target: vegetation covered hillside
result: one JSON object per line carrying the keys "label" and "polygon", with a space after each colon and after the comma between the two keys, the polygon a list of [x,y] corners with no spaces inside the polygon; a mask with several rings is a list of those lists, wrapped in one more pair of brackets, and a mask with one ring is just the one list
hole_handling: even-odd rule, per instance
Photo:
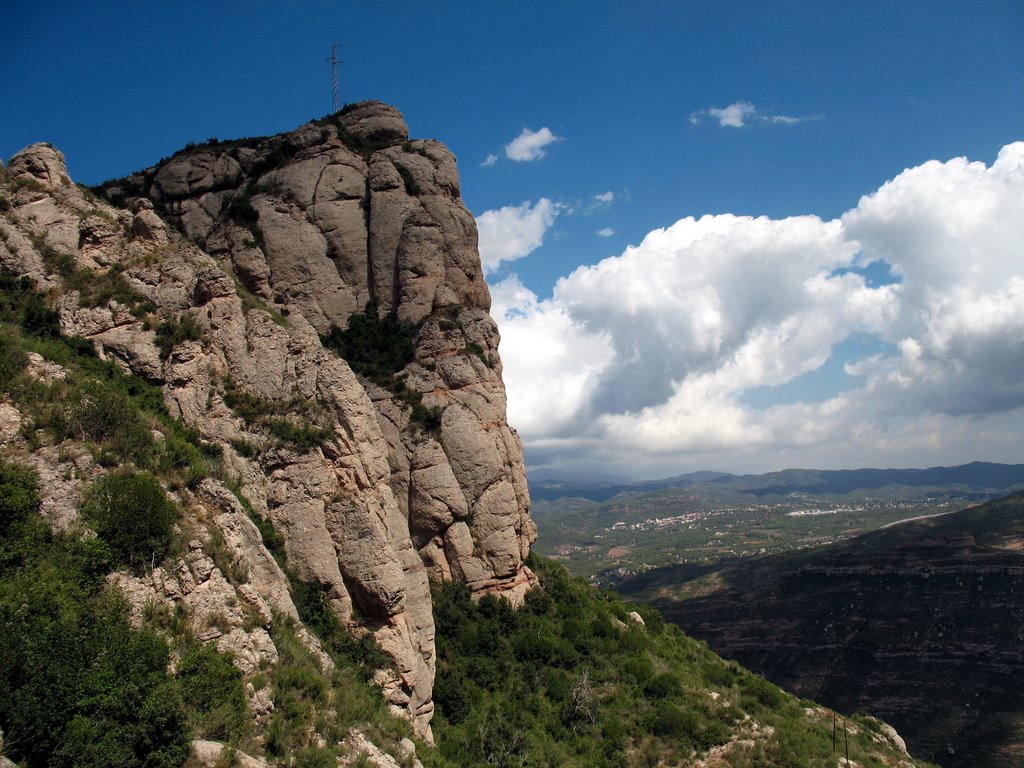
{"label": "vegetation covered hillside", "polygon": [[834,713],[809,701],[802,701],[733,663],[724,661],[649,608],[629,606],[611,592],[597,591],[553,562],[534,557],[532,564],[544,587],[529,594],[524,608],[515,612],[504,601],[488,596],[474,604],[463,586],[452,583],[435,585],[439,659],[435,698],[439,710],[434,721],[439,747],[427,760],[432,766],[687,766],[744,768],[835,766],[848,747],[851,761],[862,767],[925,765],[898,748],[888,727],[874,718],[858,715],[846,721],[846,744],[840,716],[834,742]]}
{"label": "vegetation covered hillside", "polygon": [[754,476],[704,472],[627,485],[546,481],[531,484],[533,511],[541,537],[536,550],[561,562],[574,574],[591,577],[594,583],[612,588],[651,569],[677,566],[712,574],[719,564],[735,558],[754,557],[832,544],[901,520],[954,511],[969,505],[1001,497],[1024,488],[1024,465],[975,462],[965,465],[924,469],[867,469],[843,471],[789,470]]}
{"label": "vegetation covered hillside", "polygon": [[[339,757],[356,760],[361,748],[345,742],[354,727],[397,755],[400,740],[411,735],[410,724],[392,716],[368,678],[387,661],[368,639],[355,640],[325,608],[322,591],[291,576],[291,591],[299,614],[319,635],[319,643],[293,617],[277,612],[262,616],[256,606],[238,601],[251,575],[197,503],[199,485],[227,474],[219,452],[169,417],[158,389],[96,357],[90,344],[60,336],[55,314],[28,281],[0,275],[0,447],[0,715],[4,754],[26,766],[84,766],[173,768],[186,763],[194,739],[216,740],[231,749],[263,755],[269,763],[298,766],[335,766]],[[138,577],[157,579],[160,567],[201,571],[209,567],[203,587],[223,578],[225,603],[193,604],[182,598],[170,608],[153,601],[135,607],[119,587]],[[274,644],[273,662],[244,663],[234,652],[218,652],[218,642],[234,631],[232,609],[240,610],[242,629],[265,632]],[[267,522],[253,516],[253,528],[284,563],[281,540]],[[52,491],[43,494],[41,474],[68,494],[61,509]]]}

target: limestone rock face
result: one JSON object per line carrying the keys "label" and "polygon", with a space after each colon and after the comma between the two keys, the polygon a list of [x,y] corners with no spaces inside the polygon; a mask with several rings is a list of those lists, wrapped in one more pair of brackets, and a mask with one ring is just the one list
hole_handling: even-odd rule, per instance
{"label": "limestone rock face", "polygon": [[[535,580],[524,562],[535,537],[520,441],[507,422],[496,326],[488,314],[490,299],[479,261],[475,221],[461,201],[456,161],[443,144],[410,139],[402,114],[385,104],[367,102],[280,136],[191,147],[149,169],[102,186],[102,199],[94,199],[69,181],[61,154],[47,145],[33,145],[10,160],[9,179],[27,178],[0,219],[0,265],[59,296],[61,332],[90,339],[101,355],[161,386],[171,414],[225,451],[226,470],[239,480],[239,494],[283,539],[289,567],[299,578],[322,585],[335,612],[356,631],[370,631],[394,662],[395,672],[382,681],[387,697],[428,739],[434,669],[434,627],[428,578],[464,580],[475,593],[499,592],[518,605]],[[259,532],[228,489],[208,480],[194,494],[229,549],[250,574],[249,591],[223,584],[201,549],[147,590],[163,600],[189,600],[196,616],[223,612],[219,595],[228,594],[262,617],[272,609],[295,615],[285,578],[259,541]],[[414,359],[397,374],[405,384],[401,396],[362,377],[320,340],[333,326],[343,329],[368,305],[415,327]],[[100,276],[113,270],[152,311],[111,301],[92,306],[64,286],[53,254]],[[274,656],[268,638],[224,627],[216,641],[253,666]],[[194,329],[170,348],[159,344],[155,330],[167,319]],[[437,420],[430,428],[413,418],[411,392]],[[55,520],[73,514],[53,508]]]}

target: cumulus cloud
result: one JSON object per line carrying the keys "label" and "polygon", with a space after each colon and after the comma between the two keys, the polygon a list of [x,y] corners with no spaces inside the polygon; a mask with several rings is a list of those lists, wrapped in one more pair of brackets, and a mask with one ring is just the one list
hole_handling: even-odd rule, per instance
{"label": "cumulus cloud", "polygon": [[[519,428],[532,466],[604,468],[649,475],[707,468],[760,471],[788,466],[922,465],[979,459],[1018,460],[1024,433],[1024,151],[1024,142],[1005,147],[991,166],[962,159],[928,163],[901,173],[835,221],[802,215],[779,220],[725,215],[686,218],[648,234],[640,244],[559,280],[550,299],[540,300],[512,278],[496,286],[494,314],[500,326],[511,423]],[[846,388],[809,401],[783,399],[766,407],[749,406],[742,395],[749,390],[780,387],[823,366],[852,337],[876,339],[872,352],[846,362]],[[878,260],[886,262],[900,281],[885,285],[870,283],[856,270]]]}
{"label": "cumulus cloud", "polygon": [[721,108],[713,107],[708,109],[691,112],[690,123],[694,125],[698,125],[710,119],[716,122],[721,127],[741,128],[756,124],[769,124],[790,126],[804,122],[823,119],[823,115],[789,116],[769,113],[760,110],[750,102],[738,101]]}
{"label": "cumulus cloud", "polygon": [[[510,365],[518,372],[515,387],[509,387],[509,407],[516,415],[515,425],[539,440],[553,438],[557,441],[580,430],[581,420],[589,410],[598,374],[609,362],[613,354],[607,335],[601,331],[588,331],[573,320],[568,308],[556,302],[542,302],[513,275],[491,287],[492,316],[503,319],[501,355],[506,371]],[[549,403],[546,407],[534,410],[533,406],[539,403]]]}
{"label": "cumulus cloud", "polygon": [[496,210],[488,210],[476,218],[479,234],[479,249],[482,263],[485,273],[493,273],[504,262],[512,261],[526,256],[542,244],[544,235],[553,224],[561,209],[560,205],[546,198],[541,198],[535,203],[526,201],[517,206],[506,206]]}
{"label": "cumulus cloud", "polygon": [[487,156],[485,160],[481,163],[481,167],[486,168],[494,166],[498,161],[500,157],[496,154],[491,153]]}
{"label": "cumulus cloud", "polygon": [[549,128],[543,127],[537,131],[533,131],[528,128],[524,128],[520,135],[511,142],[505,146],[505,153],[508,158],[515,161],[534,161],[544,157],[545,153],[544,149],[550,144],[560,140]]}

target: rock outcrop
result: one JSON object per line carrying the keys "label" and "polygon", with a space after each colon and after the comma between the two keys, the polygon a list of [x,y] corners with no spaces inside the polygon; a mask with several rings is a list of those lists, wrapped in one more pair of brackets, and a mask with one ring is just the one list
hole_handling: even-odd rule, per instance
{"label": "rock outcrop", "polygon": [[[323,585],[335,613],[351,626],[371,632],[398,669],[384,686],[390,704],[411,716],[418,732],[429,739],[435,639],[428,578],[464,580],[475,593],[499,593],[518,604],[535,580],[524,562],[535,538],[520,441],[507,422],[498,340],[479,260],[474,219],[461,202],[456,160],[440,142],[409,139],[404,118],[390,106],[368,101],[284,135],[190,147],[149,169],[103,186],[101,199],[71,183],[61,154],[49,145],[35,144],[12,158],[7,168],[9,188],[16,191],[0,221],[0,267],[58,296],[61,333],[91,340],[100,355],[161,386],[170,411],[204,439],[224,448],[226,472],[237,481],[240,495],[283,537],[290,568],[299,579]],[[352,317],[369,307],[413,332],[413,357],[389,382],[370,381],[322,343],[322,335],[347,328]],[[254,528],[224,485],[207,481],[195,495],[261,588],[237,597],[258,612],[291,606],[273,559],[262,556]],[[195,596],[207,582],[201,539],[192,563],[150,590],[161,599]],[[98,297],[84,295],[69,276],[85,272],[128,289]],[[250,638],[237,638],[241,656],[256,663],[273,652]]]}

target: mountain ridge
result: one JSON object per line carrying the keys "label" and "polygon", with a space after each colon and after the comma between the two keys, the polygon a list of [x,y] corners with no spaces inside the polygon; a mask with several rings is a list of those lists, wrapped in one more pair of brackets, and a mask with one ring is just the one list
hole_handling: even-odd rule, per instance
{"label": "mountain ridge", "polygon": [[640,493],[670,488],[678,488],[704,483],[730,487],[753,496],[805,492],[840,495],[857,489],[879,489],[890,485],[912,487],[964,486],[969,492],[979,494],[1004,492],[1024,486],[1024,465],[976,461],[961,465],[898,469],[815,470],[795,468],[760,474],[738,474],[710,471],[694,472],[662,479],[632,483],[589,483],[551,479],[531,483],[534,500],[551,500],[570,497],[586,498],[592,501],[606,501],[625,493]]}
{"label": "mountain ridge", "polygon": [[[0,267],[18,285],[34,286],[45,294],[46,332],[80,339],[101,358],[159,387],[167,411],[219,454],[219,477],[197,482],[188,499],[224,523],[223,537],[237,541],[243,504],[281,538],[291,571],[304,582],[320,585],[339,622],[374,637],[394,663],[383,688],[394,709],[411,717],[419,734],[429,741],[435,650],[428,577],[463,580],[477,593],[500,592],[517,604],[535,583],[525,561],[535,537],[520,440],[507,423],[497,332],[479,259],[475,221],[462,202],[455,158],[439,141],[410,139],[402,114],[381,102],[363,102],[279,136],[189,147],[148,169],[100,187],[101,196],[72,183],[61,152],[42,142],[14,155],[5,169]],[[170,609],[205,583],[209,571],[184,577],[170,564],[151,579],[126,578],[126,589],[139,610],[147,601]],[[31,460],[48,476],[71,472],[63,451],[49,467],[27,439],[39,415],[13,405],[4,447]],[[251,551],[246,566],[257,575],[264,616],[273,608],[297,616],[283,581],[247,529]],[[81,484],[44,484],[44,509],[64,508],[56,526],[77,526]],[[375,371],[359,365],[350,345],[405,347]],[[273,643],[229,610],[244,638],[236,641],[273,655]]]}

